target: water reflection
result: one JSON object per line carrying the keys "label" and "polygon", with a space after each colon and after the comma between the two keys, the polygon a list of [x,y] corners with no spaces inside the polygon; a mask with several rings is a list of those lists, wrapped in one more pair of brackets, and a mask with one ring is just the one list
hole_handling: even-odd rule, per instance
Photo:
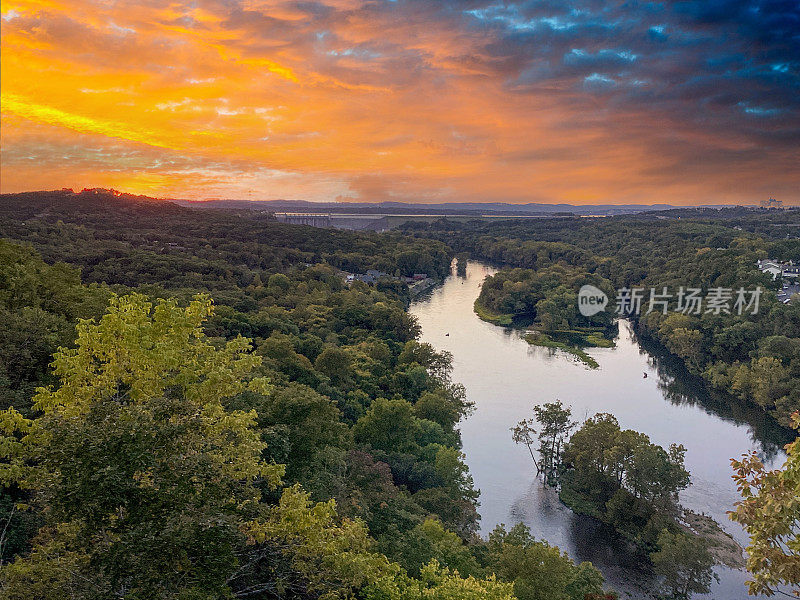
{"label": "water reflection", "polygon": [[640,348],[640,353],[647,356],[648,363],[658,374],[658,388],[666,399],[675,406],[686,405],[700,408],[705,412],[737,425],[746,425],[750,434],[750,438],[762,460],[772,462],[781,454],[785,445],[794,439],[791,431],[783,427],[767,413],[756,406],[744,402],[733,396],[709,389],[703,380],[689,372],[678,358],[668,352],[657,343],[645,337],[638,335],[633,331],[633,337]]}
{"label": "water reflection", "polygon": [[[509,430],[518,420],[532,416],[532,405],[559,399],[572,408],[573,419],[581,420],[600,411],[616,415],[622,427],[647,433],[653,442],[664,446],[676,441],[687,448],[686,465],[692,476],[692,485],[681,494],[681,502],[690,509],[711,515],[743,545],[748,539],[740,527],[726,518],[739,496],[731,476],[730,459],[750,450],[759,451],[774,463],[783,461],[781,446],[786,440],[785,433],[760,411],[747,408],[734,399],[709,394],[681,365],[654,345],[637,339],[628,323],[621,323],[616,348],[596,348],[588,351],[601,367],[592,371],[567,354],[527,345],[518,332],[483,322],[474,314],[473,305],[485,276],[496,271],[483,263],[469,262],[466,277],[451,277],[427,296],[414,302],[411,309],[422,327],[422,340],[453,354],[453,380],[464,385],[476,411],[461,424],[463,448],[480,497],[481,528],[485,535],[501,522],[509,526],[523,521],[537,537],[557,546],[577,560],[590,560],[602,571],[609,584],[629,598],[645,598],[653,586],[652,579],[634,552],[625,551],[626,544],[600,523],[574,514],[559,502],[554,492],[536,481],[528,451],[512,442]],[[723,600],[743,600],[747,598],[744,572],[718,568],[721,579],[707,598]]]}
{"label": "water reflection", "polygon": [[556,491],[543,485],[539,480],[533,480],[526,493],[514,501],[509,512],[512,522],[522,522],[529,526],[537,539],[543,539],[565,551],[577,562],[587,561],[601,569],[608,585],[629,598],[645,597],[656,588],[655,575],[639,550],[605,524],[589,517],[575,514],[560,502]]}

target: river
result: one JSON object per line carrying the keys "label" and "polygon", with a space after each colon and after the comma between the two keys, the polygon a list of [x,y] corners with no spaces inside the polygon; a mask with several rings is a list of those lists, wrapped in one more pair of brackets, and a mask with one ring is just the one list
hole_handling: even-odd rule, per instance
{"label": "river", "polygon": [[[497,270],[480,262],[469,261],[465,278],[452,273],[439,287],[412,303],[410,310],[422,327],[422,340],[453,355],[453,381],[463,384],[476,410],[461,423],[464,453],[480,497],[481,531],[485,535],[501,522],[509,526],[523,521],[537,537],[558,546],[577,561],[589,560],[602,571],[608,584],[627,598],[646,598],[653,585],[637,559],[622,552],[614,534],[591,519],[574,514],[536,479],[527,449],[512,442],[509,429],[521,419],[531,417],[533,405],[558,399],[572,408],[573,419],[580,421],[600,411],[616,415],[622,427],[647,433],[652,441],[666,447],[674,441],[687,447],[685,463],[692,476],[692,485],[680,495],[683,506],[711,516],[744,547],[748,539],[741,527],[725,516],[739,496],[731,476],[730,459],[752,450],[758,451],[769,465],[782,465],[786,432],[759,411],[742,406],[729,398],[713,397],[672,358],[636,338],[627,322],[621,322],[615,348],[588,350],[600,366],[593,371],[563,352],[531,346],[515,331],[481,321],[472,309],[483,279]],[[693,596],[718,600],[743,600],[749,597],[744,584],[747,573],[723,567],[714,568],[721,581],[714,584],[710,594]]]}

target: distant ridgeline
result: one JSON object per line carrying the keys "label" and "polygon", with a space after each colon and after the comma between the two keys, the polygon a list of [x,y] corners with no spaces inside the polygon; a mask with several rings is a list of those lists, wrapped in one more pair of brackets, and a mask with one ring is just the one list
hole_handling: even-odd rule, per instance
{"label": "distant ridgeline", "polygon": [[[536,541],[524,527],[495,530],[487,541],[477,537],[477,494],[463,459],[458,422],[471,408],[462,387],[450,381],[451,356],[417,340],[420,329],[405,309],[415,274],[439,279],[448,273],[453,252],[445,243],[398,234],[363,234],[282,224],[261,213],[191,209],[168,202],[104,191],[10,194],[0,197],[0,470],[0,588],[5,598],[266,598],[430,600],[603,597],[603,577],[589,562],[576,565],[557,548]],[[372,270],[385,275],[369,283],[346,276]]]}
{"label": "distant ridgeline", "polygon": [[[788,428],[790,414],[800,408],[800,301],[788,302],[784,292],[779,302],[776,292],[783,285],[770,274],[759,272],[759,259],[800,262],[800,210],[735,209],[685,209],[632,216],[459,223],[443,219],[431,224],[411,223],[401,229],[420,238],[436,239],[450,245],[454,250],[507,266],[484,285],[476,309],[482,317],[509,324],[525,316],[542,330],[574,329],[590,325],[578,312],[574,299],[580,284],[593,278],[601,289],[644,288],[646,300],[641,315],[631,315],[638,333],[655,339],[683,361],[687,368],[715,387],[762,407]],[[681,287],[692,288],[763,289],[757,314],[683,314],[674,311],[646,313],[650,288],[677,290]],[[607,310],[614,310],[614,294]]]}
{"label": "distant ridgeline", "polygon": [[270,211],[278,213],[317,213],[374,215],[399,214],[420,216],[431,215],[468,216],[479,217],[483,215],[501,216],[562,215],[604,215],[627,214],[648,211],[658,211],[677,208],[668,204],[645,205],[641,204],[585,205],[534,203],[516,204],[497,202],[462,202],[428,203],[391,201],[373,202],[352,201],[342,202],[313,202],[293,200],[234,200],[211,199],[200,201],[174,200],[177,204],[196,208],[234,210]]}
{"label": "distant ridgeline", "polygon": [[50,262],[62,260],[81,267],[83,280],[133,286],[151,284],[173,289],[183,287],[195,289],[199,286],[219,291],[218,302],[229,296],[242,296],[242,291],[257,275],[261,278],[297,265],[325,263],[334,268],[353,273],[374,269],[394,275],[413,277],[414,273],[425,273],[441,278],[449,272],[451,252],[444,244],[412,239],[401,235],[353,234],[341,231],[288,226],[275,221],[271,214],[246,211],[200,211],[179,206],[171,202],[101,190],[89,190],[76,194],[66,191],[0,195],[0,236],[30,242]]}

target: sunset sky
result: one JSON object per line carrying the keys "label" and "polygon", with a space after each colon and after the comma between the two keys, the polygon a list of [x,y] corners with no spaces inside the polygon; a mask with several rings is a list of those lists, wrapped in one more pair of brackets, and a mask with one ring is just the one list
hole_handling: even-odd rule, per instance
{"label": "sunset sky", "polygon": [[791,204],[800,203],[800,1],[560,2],[329,0],[294,2],[263,0],[89,2],[85,0],[2,1],[2,192],[60,188],[111,187],[128,192],[168,197],[423,202],[456,201],[605,203],[755,203],[772,196]]}

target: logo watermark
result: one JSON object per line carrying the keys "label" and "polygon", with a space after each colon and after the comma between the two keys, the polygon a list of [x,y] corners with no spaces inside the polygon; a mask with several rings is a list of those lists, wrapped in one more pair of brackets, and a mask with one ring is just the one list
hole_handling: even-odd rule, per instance
{"label": "logo watermark", "polygon": [[590,317],[604,310],[609,301],[608,297],[603,291],[592,285],[585,285],[580,288],[578,295],[578,305],[579,311],[583,316]]}
{"label": "logo watermark", "polygon": [[[617,290],[614,312],[620,315],[637,315],[658,312],[665,314],[670,311],[690,315],[712,314],[716,315],[727,314],[757,314],[762,290],[760,286],[752,290],[717,287],[708,288],[704,296],[702,288],[680,286],[674,294],[666,287],[660,288],[630,288],[624,287]],[[604,310],[609,300],[607,295],[601,290],[591,285],[585,285],[580,288],[578,295],[578,309],[583,316],[590,317]]]}

